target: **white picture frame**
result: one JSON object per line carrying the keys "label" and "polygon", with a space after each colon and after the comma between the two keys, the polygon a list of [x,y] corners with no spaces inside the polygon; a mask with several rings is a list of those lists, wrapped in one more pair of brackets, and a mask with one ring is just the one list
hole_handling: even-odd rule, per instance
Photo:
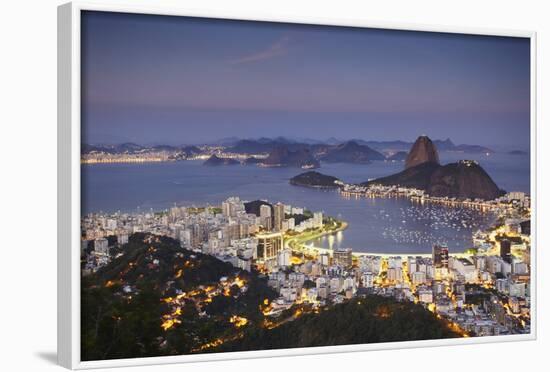
{"label": "white picture frame", "polygon": [[[346,20],[266,15],[253,13],[203,12],[183,8],[134,5],[121,5],[115,2],[105,3],[75,1],[58,7],[58,268],[58,360],[60,365],[72,369],[83,369],[191,362],[314,354],[320,354],[393,349],[533,340],[537,334],[536,289],[537,250],[536,127],[536,33],[531,31],[455,28],[439,26],[385,23],[359,19],[352,21]],[[534,207],[532,217],[532,252],[531,295],[532,301],[531,334],[420,341],[415,341],[276,350],[251,351],[213,354],[189,355],[84,362],[80,360],[80,187],[80,22],[81,12],[86,10],[182,16],[325,25],[363,27],[402,30],[505,36],[529,38],[531,47],[531,106],[531,196]]]}

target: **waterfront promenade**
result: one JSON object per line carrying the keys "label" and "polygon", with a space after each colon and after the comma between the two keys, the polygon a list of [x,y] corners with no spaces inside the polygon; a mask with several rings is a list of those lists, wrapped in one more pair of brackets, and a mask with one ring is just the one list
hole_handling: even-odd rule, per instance
{"label": "waterfront promenade", "polygon": [[[293,252],[302,253],[313,255],[327,254],[332,255],[334,249],[320,247],[316,246],[311,242],[321,237],[326,236],[335,235],[343,231],[348,227],[348,223],[344,221],[338,221],[336,226],[334,228],[326,227],[312,231],[307,231],[286,239],[284,243],[285,247],[292,250]],[[360,252],[352,251],[352,257],[357,258],[364,256],[374,256],[382,258],[397,257],[397,256],[404,257],[423,257],[428,258],[432,257],[432,253],[389,253],[367,252]],[[464,258],[470,255],[464,252],[457,252],[455,253],[449,253],[449,256],[460,258]]]}

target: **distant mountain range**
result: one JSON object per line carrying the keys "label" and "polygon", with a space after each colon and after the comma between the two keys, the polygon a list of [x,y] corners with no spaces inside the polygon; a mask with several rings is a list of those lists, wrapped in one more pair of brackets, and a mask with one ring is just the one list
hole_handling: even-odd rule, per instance
{"label": "distant mountain range", "polygon": [[[315,154],[324,152],[331,147],[347,144],[365,146],[382,154],[392,154],[402,151],[408,152],[414,143],[400,140],[392,141],[376,141],[359,139],[341,140],[332,137],[325,140],[317,140],[305,138],[299,139],[292,139],[285,137],[246,139],[235,137],[221,139],[209,144],[185,145],[178,146],[174,145],[155,145],[147,146],[134,143],[108,144],[82,144],[81,154],[97,153],[116,154],[131,154],[155,151],[182,152],[196,155],[205,152],[198,147],[211,147],[216,146],[223,147],[228,152],[248,154],[267,154],[277,147],[285,146],[291,151],[307,148]],[[439,152],[446,151],[472,153],[494,153],[492,149],[484,146],[468,144],[455,144],[449,139],[444,140],[432,140]]]}
{"label": "distant mountain range", "polygon": [[[283,137],[278,137],[273,139],[265,138],[237,140],[228,146],[228,150],[245,153],[252,153],[269,152],[275,147],[285,145],[293,149],[307,147],[314,149],[322,149],[331,146],[336,146],[348,143],[353,143],[357,145],[365,146],[382,153],[394,153],[400,151],[408,152],[411,148],[414,142],[399,141],[367,141],[360,139],[353,139],[346,141],[341,141],[334,138],[330,138],[325,141],[299,141],[293,140]],[[438,151],[451,152],[476,153],[494,153],[495,151],[487,147],[478,145],[464,144],[455,145],[449,138],[445,140],[432,140]]]}
{"label": "distant mountain range", "polygon": [[268,167],[299,167],[311,169],[312,168],[320,168],[320,163],[318,159],[316,159],[308,148],[299,148],[291,151],[292,146],[285,145],[281,145],[272,149],[268,157],[259,164]]}
{"label": "distant mountain range", "polygon": [[[332,137],[325,140],[303,139],[292,139],[285,137],[249,139],[240,139],[233,137],[220,140],[214,144],[230,146],[240,145],[241,142],[245,141],[249,143],[253,142],[265,145],[275,145],[279,144],[294,145],[338,145],[347,142],[352,141],[358,144],[368,146],[380,152],[386,152],[409,151],[414,142],[398,140],[392,141],[382,141],[366,140],[354,138],[347,140],[339,139]],[[474,153],[493,153],[495,151],[485,146],[469,144],[455,144],[450,138],[443,140],[432,140],[439,151],[448,151]]]}
{"label": "distant mountain range", "polygon": [[360,163],[367,164],[375,160],[384,160],[387,158],[379,152],[366,145],[362,145],[354,141],[350,141],[327,148],[325,154],[319,157],[321,160],[326,162],[347,163]]}
{"label": "distant mountain range", "polygon": [[349,141],[335,145],[323,144],[307,144],[279,139],[269,140],[265,139],[260,141],[250,140],[241,140],[229,147],[225,151],[244,154],[250,154],[269,153],[269,158],[263,163],[270,164],[277,164],[282,153],[293,154],[291,153],[302,154],[303,158],[311,157],[308,163],[314,165],[313,168],[318,167],[319,161],[335,163],[349,163],[366,164],[376,160],[385,160],[386,158],[383,154],[366,145],[362,145],[355,141]]}
{"label": "distant mountain range", "polygon": [[312,145],[277,139],[272,140],[264,139],[259,141],[245,140],[239,141],[232,146],[225,149],[225,151],[234,153],[249,154],[269,153],[267,158],[262,160],[255,159],[250,161],[245,161],[246,164],[254,163],[269,167],[288,167],[316,168],[320,167],[320,162],[368,164],[372,161],[387,159],[384,155],[366,145],[361,145],[354,141],[350,141],[336,145],[318,144]]}
{"label": "distant mountain range", "polygon": [[[240,164],[255,165],[266,167],[300,167],[306,169],[312,169],[321,167],[321,162],[334,163],[369,164],[373,161],[409,161],[408,156],[422,152],[421,157],[426,156],[426,147],[409,152],[413,147],[413,143],[402,141],[367,141],[356,139],[342,142],[332,137],[323,142],[305,139],[300,141],[282,137],[270,138],[264,137],[256,139],[241,139],[232,137],[219,140],[219,143],[207,145],[184,145],[180,146],[164,145],[145,146],[133,143],[125,143],[113,145],[93,145],[83,144],[81,149],[82,155],[102,157],[112,155],[135,155],[163,152],[165,160],[182,160],[199,157],[208,159],[204,165],[217,166]],[[493,153],[491,149],[477,145],[456,145],[448,138],[447,140],[433,140],[429,145],[432,155],[438,151],[450,151],[468,153]],[[239,161],[230,159],[224,153],[238,154],[249,158]],[[253,155],[264,155],[257,158]]]}

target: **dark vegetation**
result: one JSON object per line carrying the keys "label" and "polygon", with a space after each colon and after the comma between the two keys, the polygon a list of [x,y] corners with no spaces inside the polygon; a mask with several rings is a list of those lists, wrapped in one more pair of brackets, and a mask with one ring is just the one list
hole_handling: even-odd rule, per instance
{"label": "dark vegetation", "polygon": [[337,305],[322,311],[318,314],[306,314],[294,321],[285,323],[275,329],[253,328],[248,330],[243,338],[220,346],[216,351],[233,351],[288,348],[338,345],[418,340],[460,337],[441,320],[422,306],[407,302],[397,302],[392,299],[379,296],[369,296],[364,299],[355,299],[345,303]]}
{"label": "dark vegetation", "polygon": [[298,175],[290,179],[290,184],[298,186],[302,186],[320,188],[337,188],[340,186],[336,182],[341,181],[335,177],[322,174],[318,172],[313,171],[309,171]]}
{"label": "dark vegetation", "polygon": [[364,183],[366,185],[375,184],[379,184],[387,186],[397,185],[405,187],[423,189],[421,190],[426,190],[430,183],[430,179],[432,175],[440,166],[439,164],[431,162],[426,162],[421,164],[404,170],[398,173],[388,176],[380,178]]}

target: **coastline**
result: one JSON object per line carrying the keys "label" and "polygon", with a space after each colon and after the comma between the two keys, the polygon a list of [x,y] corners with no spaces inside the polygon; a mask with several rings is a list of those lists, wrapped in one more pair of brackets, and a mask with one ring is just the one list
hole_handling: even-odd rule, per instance
{"label": "coastline", "polygon": [[[331,255],[334,250],[329,248],[317,247],[312,245],[308,246],[307,243],[324,236],[329,236],[345,230],[348,226],[348,222],[342,221],[342,226],[331,231],[323,232],[314,235],[300,242],[302,245],[301,249],[290,246],[291,242],[285,242],[285,247],[292,249],[294,251],[302,253],[315,254],[317,255],[325,253]],[[373,256],[383,258],[395,257],[399,256],[402,257],[423,257],[428,258],[432,257],[432,253],[389,253],[367,252],[360,252],[352,251],[352,257],[357,258],[365,256]],[[464,252],[449,252],[449,256],[460,258],[466,257],[469,255]]]}

